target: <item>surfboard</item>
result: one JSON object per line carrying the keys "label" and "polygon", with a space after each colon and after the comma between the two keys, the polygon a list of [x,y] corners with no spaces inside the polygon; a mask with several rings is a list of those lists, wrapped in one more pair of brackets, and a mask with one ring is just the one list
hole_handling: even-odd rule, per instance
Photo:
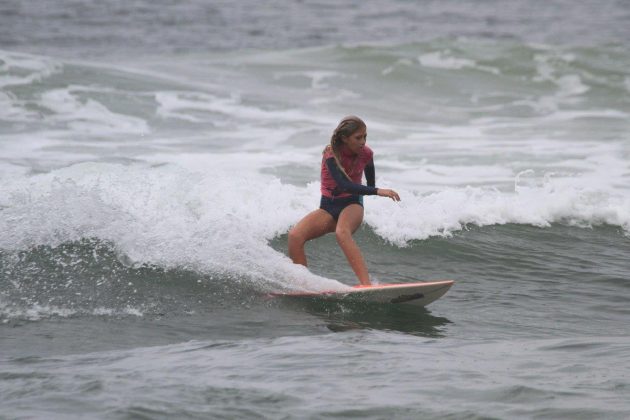
{"label": "surfboard", "polygon": [[455,282],[451,280],[441,280],[439,281],[406,283],[394,284],[380,284],[367,286],[359,285],[353,287],[346,290],[334,290],[318,292],[295,292],[273,293],[272,296],[293,299],[336,301],[381,303],[406,304],[420,306],[425,306],[438,299],[444,295]]}

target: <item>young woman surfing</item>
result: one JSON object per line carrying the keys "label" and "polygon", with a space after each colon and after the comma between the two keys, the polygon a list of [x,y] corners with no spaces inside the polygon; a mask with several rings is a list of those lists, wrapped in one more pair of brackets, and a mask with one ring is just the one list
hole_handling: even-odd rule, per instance
{"label": "young woman surfing", "polygon": [[[363,195],[376,195],[400,201],[400,197],[394,190],[375,187],[375,170],[372,150],[366,146],[367,132],[366,124],[357,116],[348,116],[341,121],[333,132],[330,143],[324,150],[321,167],[321,195],[320,208],[308,214],[289,231],[288,240],[289,257],[297,264],[307,265],[304,246],[307,241],[335,231],[337,241],[359,281],[363,285],[371,285],[368,270],[360,250],[351,236],[361,225],[364,213],[363,204]],[[361,184],[362,175],[365,171],[367,186]]]}

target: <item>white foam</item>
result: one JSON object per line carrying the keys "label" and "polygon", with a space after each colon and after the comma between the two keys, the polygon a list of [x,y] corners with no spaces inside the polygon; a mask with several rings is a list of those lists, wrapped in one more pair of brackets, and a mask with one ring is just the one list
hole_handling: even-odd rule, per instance
{"label": "white foam", "polygon": [[[195,154],[183,153],[172,155],[157,153],[147,157],[147,161],[156,164],[167,162],[196,171],[204,172],[211,168],[218,173],[233,174],[237,177],[246,176],[253,178],[259,177],[258,173],[265,168],[271,168],[287,164],[297,164],[310,165],[314,167],[313,174],[317,172],[317,165],[311,165],[318,160],[313,159],[312,154],[290,149],[281,149],[274,153],[270,153],[265,149],[249,150],[250,146],[246,146],[237,152],[227,152],[207,154],[199,153]],[[261,142],[267,144],[263,138]]]}
{"label": "white foam", "polygon": [[316,90],[325,89],[330,86],[324,81],[327,79],[344,76],[340,73],[335,71],[321,71],[313,70],[311,71],[282,71],[274,72],[274,80],[279,80],[288,77],[303,77],[310,80],[310,85],[311,89]]}
{"label": "white foam", "polygon": [[17,307],[7,305],[3,305],[0,301],[0,312],[6,320],[15,319],[22,319],[24,320],[35,321],[54,316],[63,317],[69,317],[76,314],[76,311],[72,309],[50,305],[44,305],[34,304],[29,306]]}
{"label": "white foam", "polygon": [[143,311],[137,308],[129,306],[121,309],[116,309],[103,307],[99,307],[88,309],[74,309],[53,305],[27,304],[18,306],[6,304],[0,300],[0,312],[1,318],[6,323],[13,319],[36,321],[53,317],[57,317],[68,318],[79,314],[101,316],[133,316],[140,317],[144,316]]}
{"label": "white foam", "polygon": [[108,316],[125,315],[129,315],[139,317],[143,317],[144,315],[143,311],[138,308],[128,306],[122,309],[115,309],[103,307],[98,307],[91,310],[91,314],[99,316]]}
{"label": "white foam", "polygon": [[409,241],[425,239],[432,236],[449,236],[468,225],[485,226],[512,223],[546,227],[553,223],[562,223],[582,227],[609,224],[622,227],[630,235],[630,198],[591,188],[582,188],[566,185],[549,178],[543,185],[532,187],[517,186],[514,192],[508,193],[486,188],[472,187],[454,189],[450,188],[434,193],[419,196],[410,191],[400,191],[403,200],[398,204],[382,200],[370,199],[368,205],[369,210],[366,214],[366,222],[381,236],[392,243],[404,247]]}
{"label": "white foam", "polygon": [[499,184],[511,181],[513,176],[511,168],[507,168],[497,165],[446,165],[424,164],[411,169],[402,170],[397,172],[395,184],[408,188],[417,189],[431,188],[432,189],[448,186],[464,186],[472,184],[478,185]]}
{"label": "white foam", "polygon": [[266,110],[252,105],[245,105],[239,95],[234,94],[229,97],[221,97],[201,92],[189,92],[163,91],[155,94],[155,98],[159,105],[157,112],[161,117],[173,117],[191,121],[199,121],[185,112],[190,111],[201,111],[220,114],[225,117],[231,117],[241,120],[253,120],[259,123],[269,121],[276,123],[280,121],[314,121],[314,116],[297,109]]}
{"label": "white foam", "polygon": [[557,90],[547,95],[542,95],[535,100],[534,108],[541,112],[550,112],[557,111],[561,105],[573,105],[578,104],[584,101],[582,95],[588,92],[591,88],[585,84],[580,75],[575,73],[570,73],[572,70],[571,63],[575,60],[575,56],[572,54],[553,51],[548,51],[544,53],[534,55],[537,75],[532,79],[536,82],[551,82],[557,86]]}
{"label": "white foam", "polygon": [[1,204],[5,209],[0,213],[0,248],[11,250],[25,249],[37,245],[53,246],[87,237],[95,237],[111,242],[133,263],[151,263],[166,267],[185,267],[206,272],[252,279],[261,287],[320,290],[346,287],[340,283],[311,274],[303,267],[292,264],[288,258],[269,247],[266,241],[284,232],[311,208],[317,197],[317,184],[306,189],[282,184],[275,178],[235,173],[221,173],[210,167],[204,172],[192,172],[168,165],[157,168],[86,163],[23,179],[3,182],[0,190],[5,191]]}
{"label": "white foam", "polygon": [[0,120],[3,120],[13,122],[26,122],[35,119],[38,115],[36,112],[27,110],[25,106],[25,101],[20,100],[13,94],[9,92],[0,92]]}
{"label": "white foam", "polygon": [[[566,179],[570,186],[587,186],[614,194],[627,194],[620,186],[627,184],[626,177],[630,170],[630,164],[624,157],[627,153],[627,145],[623,142],[604,142],[592,141],[570,142],[546,139],[498,140],[461,136],[457,136],[458,127],[452,127],[452,132],[419,134],[411,135],[393,145],[376,149],[375,156],[377,168],[385,166],[389,171],[376,170],[392,182],[388,185],[393,188],[399,185],[417,193],[437,192],[442,188],[473,186],[496,188],[506,191],[518,173],[527,169],[535,169],[540,179],[553,172],[555,179]],[[409,149],[404,156],[405,161],[397,161],[395,150]],[[496,127],[497,123],[492,121],[487,127]],[[485,126],[479,121],[478,127]]]}
{"label": "white foam", "polygon": [[444,51],[437,51],[423,54],[418,57],[418,61],[422,66],[430,68],[453,70],[461,70],[467,68],[471,68],[496,74],[500,73],[498,69],[491,67],[479,65],[476,61],[470,59],[454,57],[449,49]]}
{"label": "white foam", "polygon": [[62,64],[50,58],[21,53],[9,52],[0,50],[0,88],[13,86],[28,85],[36,82],[40,82],[54,74],[60,72],[63,68]]}
{"label": "white foam", "polygon": [[418,60],[422,66],[443,69],[453,69],[458,70],[467,67],[474,67],[476,63],[472,60],[450,56],[447,52],[439,51],[423,54],[418,59]]}
{"label": "white foam", "polygon": [[590,90],[588,86],[583,83],[581,77],[575,74],[568,74],[560,77],[555,81],[558,85],[560,89],[558,95],[564,97],[579,95],[583,94]]}
{"label": "white foam", "polygon": [[137,134],[145,134],[150,132],[148,124],[140,118],[121,114],[110,111],[106,106],[91,98],[85,99],[80,98],[79,93],[92,91],[91,87],[74,85],[67,88],[55,89],[43,92],[38,103],[52,112],[46,119],[52,122],[58,122],[65,123],[75,133],[83,133],[100,135],[130,133]]}
{"label": "white foam", "polygon": [[55,155],[52,151],[43,151],[54,146],[63,144],[63,141],[54,138],[60,132],[43,131],[35,135],[31,133],[25,134],[6,134],[2,136],[4,141],[0,142],[0,152],[2,157],[17,161],[21,159],[41,159],[62,157],[59,155]]}
{"label": "white foam", "polygon": [[410,59],[404,58],[400,59],[399,59],[392,65],[387,67],[381,71],[382,75],[386,76],[390,74],[395,71],[397,67],[408,67],[413,66],[414,63]]}

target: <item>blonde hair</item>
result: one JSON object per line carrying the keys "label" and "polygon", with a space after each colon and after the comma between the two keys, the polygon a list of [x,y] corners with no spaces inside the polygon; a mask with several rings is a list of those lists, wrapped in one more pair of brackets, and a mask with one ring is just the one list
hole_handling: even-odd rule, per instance
{"label": "blonde hair", "polygon": [[323,152],[324,154],[328,151],[331,151],[339,169],[347,178],[351,180],[350,176],[346,172],[341,162],[340,148],[343,143],[342,139],[351,135],[361,128],[366,128],[365,122],[357,116],[351,115],[343,118],[333,132],[331,137],[330,144],[326,146]]}

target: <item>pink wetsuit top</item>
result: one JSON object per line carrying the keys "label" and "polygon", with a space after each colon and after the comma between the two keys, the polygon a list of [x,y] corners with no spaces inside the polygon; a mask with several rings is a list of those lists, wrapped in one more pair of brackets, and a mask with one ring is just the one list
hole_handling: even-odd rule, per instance
{"label": "pink wetsuit top", "polygon": [[[364,171],[367,165],[373,162],[373,151],[366,145],[361,150],[358,155],[354,155],[342,147],[341,154],[341,163],[344,169],[350,178],[352,183],[361,185],[362,177]],[[341,192],[333,193],[338,187],[337,183],[330,172],[326,163],[329,159],[334,158],[332,151],[329,146],[325,151],[323,155],[321,167],[321,194],[326,197],[333,198],[349,197],[354,194],[348,192]],[[376,194],[376,188],[374,191],[366,194]],[[371,183],[373,188],[373,179]]]}

